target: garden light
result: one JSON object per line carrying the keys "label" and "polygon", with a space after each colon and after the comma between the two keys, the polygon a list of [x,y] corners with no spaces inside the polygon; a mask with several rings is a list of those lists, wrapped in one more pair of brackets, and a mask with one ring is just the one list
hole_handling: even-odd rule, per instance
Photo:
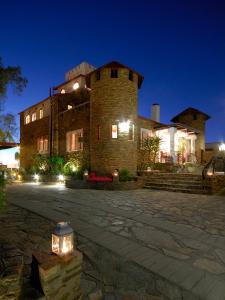
{"label": "garden light", "polygon": [[69,226],[67,222],[58,222],[52,234],[52,252],[58,255],[59,256],[64,256],[73,253],[74,247],[74,236],[73,229]]}
{"label": "garden light", "polygon": [[151,172],[151,167],[147,167],[147,172]]}
{"label": "garden light", "polygon": [[39,181],[40,177],[38,174],[34,174],[34,176],[33,177],[36,182]]}
{"label": "garden light", "polygon": [[88,170],[85,170],[84,172],[84,176],[88,176]]}
{"label": "garden light", "polygon": [[58,181],[63,182],[65,179],[64,175],[60,174],[59,176],[58,174]]}

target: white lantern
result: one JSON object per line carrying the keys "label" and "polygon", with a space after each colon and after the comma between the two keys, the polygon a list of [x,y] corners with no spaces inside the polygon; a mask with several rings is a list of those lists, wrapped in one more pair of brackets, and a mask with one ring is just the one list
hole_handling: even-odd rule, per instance
{"label": "white lantern", "polygon": [[59,222],[54,230],[52,234],[52,252],[62,257],[63,256],[73,253],[74,247],[74,236],[73,229],[69,226],[67,222]]}
{"label": "white lantern", "polygon": [[85,170],[84,172],[84,176],[87,177],[89,175],[88,170]]}
{"label": "white lantern", "polygon": [[112,177],[118,177],[119,175],[119,173],[117,169],[115,169],[112,175],[114,176]]}

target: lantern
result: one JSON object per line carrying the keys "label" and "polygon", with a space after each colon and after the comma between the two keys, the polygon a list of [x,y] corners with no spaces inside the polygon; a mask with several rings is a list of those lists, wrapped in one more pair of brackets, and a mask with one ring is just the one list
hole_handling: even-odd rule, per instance
{"label": "lantern", "polygon": [[69,226],[67,222],[59,222],[54,230],[52,234],[52,252],[60,256],[64,256],[73,253],[74,245],[74,238],[73,229]]}
{"label": "lantern", "polygon": [[35,182],[38,182],[40,178],[41,177],[37,174],[33,174],[35,175],[33,177]]}
{"label": "lantern", "polygon": [[87,177],[88,175],[88,170],[85,170],[84,172],[84,176]]}
{"label": "lantern", "polygon": [[119,175],[119,173],[117,169],[115,169],[112,175],[114,176],[112,177],[118,177]]}
{"label": "lantern", "polygon": [[151,167],[147,167],[147,172],[151,172]]}
{"label": "lantern", "polygon": [[58,174],[58,180],[61,184],[62,183],[66,180],[65,179],[64,175],[60,174],[59,176]]}

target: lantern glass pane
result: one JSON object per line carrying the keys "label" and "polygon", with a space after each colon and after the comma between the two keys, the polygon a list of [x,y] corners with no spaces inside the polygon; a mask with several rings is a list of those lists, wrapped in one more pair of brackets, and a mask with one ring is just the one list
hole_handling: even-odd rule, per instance
{"label": "lantern glass pane", "polygon": [[52,252],[58,254],[59,254],[60,249],[59,248],[59,244],[60,240],[59,237],[53,234],[52,235]]}
{"label": "lantern glass pane", "polygon": [[62,255],[64,255],[72,252],[73,250],[73,234],[65,236],[64,236],[62,240],[62,246],[61,251],[60,251]]}

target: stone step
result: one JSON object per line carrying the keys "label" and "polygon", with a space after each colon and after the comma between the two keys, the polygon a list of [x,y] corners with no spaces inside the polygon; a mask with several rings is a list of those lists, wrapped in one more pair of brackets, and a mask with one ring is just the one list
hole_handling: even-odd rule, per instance
{"label": "stone step", "polygon": [[174,192],[188,193],[193,194],[210,194],[210,191],[207,189],[192,189],[172,187],[159,187],[149,186],[145,186],[146,189],[160,190]]}
{"label": "stone step", "polygon": [[189,185],[196,184],[202,184],[202,180],[198,180],[184,179],[176,179],[166,178],[162,180],[161,178],[149,178],[145,180],[147,181],[145,182],[160,183],[163,181],[163,182],[167,182],[173,184],[183,184],[181,183],[187,184],[191,184]]}
{"label": "stone step", "polygon": [[202,184],[195,184],[191,185],[183,183],[181,185],[180,183],[175,185],[176,184],[172,184],[165,182],[154,183],[152,182],[148,182],[147,181],[146,186],[153,187],[157,187],[162,188],[160,187],[176,188],[193,189],[203,189],[203,188]]}
{"label": "stone step", "polygon": [[182,174],[166,173],[162,173],[156,174],[158,173],[152,173],[154,174],[149,174],[145,177],[150,178],[177,178],[186,179],[190,179],[190,178],[194,180],[202,180],[202,176],[201,175],[191,174]]}

